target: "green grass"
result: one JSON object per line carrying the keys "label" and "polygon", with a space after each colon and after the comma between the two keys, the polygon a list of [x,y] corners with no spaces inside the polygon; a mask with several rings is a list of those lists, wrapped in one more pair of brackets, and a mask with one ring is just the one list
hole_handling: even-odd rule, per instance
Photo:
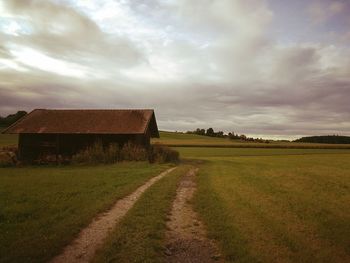
{"label": "green grass", "polygon": [[181,176],[191,167],[187,166],[180,166],[174,171],[153,185],[146,191],[122,220],[115,231],[110,236],[103,249],[100,250],[94,261],[97,262],[163,262],[163,258],[164,236],[166,228],[166,223],[167,215],[170,211],[172,202],[175,197],[177,185]]}
{"label": "green grass", "polygon": [[213,151],[213,158],[208,157],[211,149],[205,151],[206,161],[201,167],[198,178],[199,188],[195,198],[196,208],[208,228],[209,235],[219,241],[226,261],[243,262],[350,262],[350,154],[325,154],[283,155],[257,156],[255,152],[248,156],[234,156],[228,157],[226,151],[223,157],[218,157],[218,152]]}
{"label": "green grass", "polygon": [[0,148],[6,146],[16,146],[18,142],[18,135],[16,134],[1,134],[1,132],[6,128],[1,126],[0,127]]}
{"label": "green grass", "polygon": [[[350,149],[320,149],[330,147],[350,147],[335,145],[281,143],[261,144],[230,141],[226,139],[167,132],[161,132],[161,138],[152,141],[175,146],[184,160],[189,159],[201,160],[198,181],[198,190],[195,195],[194,206],[207,227],[210,237],[217,240],[226,262],[350,262]],[[123,197],[152,176],[170,166],[164,165],[151,165],[144,163],[125,163],[117,165],[90,167],[33,167],[0,169],[0,262],[44,262],[59,252],[97,213],[106,209],[117,199]],[[188,168],[180,167],[177,171],[156,183],[142,196],[111,235],[95,260],[97,262],[154,262],[161,261],[166,217],[172,201],[180,175]],[[0,135],[0,146],[15,144],[15,136]],[[248,148],[257,145],[277,148]],[[286,149],[299,146],[300,149]]]}
{"label": "green grass", "polygon": [[231,140],[227,138],[221,138],[205,136],[193,134],[189,134],[177,132],[160,131],[160,138],[152,139],[152,143],[160,143],[165,144],[171,146],[199,146],[203,147],[212,146],[218,146],[222,147],[225,146],[229,146],[234,147],[232,146],[247,145],[254,145],[257,143],[251,143],[240,141],[235,140]]}
{"label": "green grass", "polygon": [[88,167],[67,166],[63,167],[35,167],[13,168],[0,168],[0,262],[45,262],[55,255],[79,233],[80,229],[87,225],[96,214],[107,209],[118,199],[130,193],[147,180],[169,167],[169,165],[153,165],[143,162],[135,163],[121,163],[116,165]]}
{"label": "green grass", "polygon": [[152,139],[152,142],[157,143],[157,142],[167,144],[175,144],[173,145],[182,144],[222,144],[224,145],[230,143],[231,141],[226,138],[219,138],[204,136],[193,134],[180,133],[172,132],[160,131],[160,138]]}
{"label": "green grass", "polygon": [[306,155],[315,154],[319,155],[326,154],[350,154],[350,149],[277,149],[255,148],[215,148],[193,147],[176,147],[175,150],[179,151],[181,158],[200,159],[211,159],[222,160],[226,158],[236,157],[243,156],[269,156],[292,155]]}
{"label": "green grass", "polygon": [[250,142],[238,140],[231,140],[228,138],[220,138],[204,136],[193,134],[189,134],[177,132],[172,132],[160,131],[160,138],[152,139],[152,143],[161,143],[169,146],[176,147],[216,147],[239,148],[300,148],[304,149],[311,148],[311,149],[316,148],[343,149],[350,149],[350,144],[328,144],[306,143],[282,142],[259,143],[255,142]]}

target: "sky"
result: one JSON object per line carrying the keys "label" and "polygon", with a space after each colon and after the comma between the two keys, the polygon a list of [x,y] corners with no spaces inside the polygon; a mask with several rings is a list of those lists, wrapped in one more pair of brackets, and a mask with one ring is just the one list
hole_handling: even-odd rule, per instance
{"label": "sky", "polygon": [[283,139],[292,139],[307,135],[326,135],[331,134],[350,135],[350,0],[176,0],[0,0],[0,115],[4,116],[19,110],[31,110],[35,108],[154,108],[160,130],[184,131],[212,127],[216,130],[231,131],[257,137]]}

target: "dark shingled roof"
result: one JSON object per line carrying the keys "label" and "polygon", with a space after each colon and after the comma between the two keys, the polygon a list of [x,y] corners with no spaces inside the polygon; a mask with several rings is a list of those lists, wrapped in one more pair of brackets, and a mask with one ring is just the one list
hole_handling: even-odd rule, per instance
{"label": "dark shingled roof", "polygon": [[13,134],[24,133],[48,133],[71,134],[144,134],[148,128],[150,129],[151,137],[159,137],[159,134],[155,117],[154,111],[150,109],[112,110],[63,110],[37,109],[31,112],[6,129],[3,133]]}

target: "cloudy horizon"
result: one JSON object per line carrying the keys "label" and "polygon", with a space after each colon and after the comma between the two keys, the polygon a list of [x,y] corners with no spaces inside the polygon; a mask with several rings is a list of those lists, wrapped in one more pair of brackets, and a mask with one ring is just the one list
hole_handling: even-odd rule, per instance
{"label": "cloudy horizon", "polygon": [[29,111],[36,108],[155,108],[159,129],[183,131],[212,127],[216,130],[231,131],[257,137],[291,139],[307,135],[350,134],[350,2],[345,0],[282,1],[278,0],[177,0],[107,0],[103,1],[63,0],[0,0],[0,115],[6,115],[21,110]]}

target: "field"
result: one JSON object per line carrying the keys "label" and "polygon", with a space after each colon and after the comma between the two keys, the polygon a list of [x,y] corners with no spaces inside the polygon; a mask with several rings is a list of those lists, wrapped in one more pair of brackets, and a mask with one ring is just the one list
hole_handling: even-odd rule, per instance
{"label": "field", "polygon": [[285,149],[285,148],[308,149],[320,148],[339,149],[350,149],[350,144],[328,144],[308,143],[304,143],[284,142],[274,141],[267,143],[248,142],[244,141],[236,140],[231,140],[227,138],[219,138],[176,132],[160,131],[160,137],[152,140],[153,143],[160,143],[165,144],[169,146],[176,147],[203,147],[207,148],[209,147],[232,148],[280,148]]}
{"label": "field", "polygon": [[97,262],[111,262],[115,261],[120,262],[163,262],[162,252],[164,235],[166,227],[165,223],[171,206],[172,201],[175,195],[177,185],[181,177],[190,167],[185,165],[179,168],[171,175],[161,180],[157,183],[148,191],[143,196],[130,211],[120,224],[120,227],[115,230],[107,241],[103,249],[98,254],[94,261]]}
{"label": "field", "polygon": [[324,150],[318,152],[306,153],[298,152],[299,156],[285,148],[284,153],[276,150],[263,149],[249,154],[248,149],[241,157],[238,152],[231,152],[232,156],[228,155],[227,149],[216,149],[210,158],[210,149],[197,148],[190,151],[185,148],[181,153],[192,158],[196,157],[205,160],[201,167],[198,180],[199,186],[195,201],[195,206],[207,225],[211,237],[220,241],[221,247],[227,261],[238,262],[349,262],[350,256],[350,153],[329,153]]}
{"label": "field", "polygon": [[0,262],[45,262],[60,251],[79,231],[82,227],[86,226],[97,213],[105,210],[113,204],[116,200],[130,193],[148,179],[166,169],[168,165],[151,165],[147,163],[125,163],[116,165],[89,167],[48,167],[0,168]]}
{"label": "field", "polygon": [[[9,146],[13,146],[17,145],[18,139],[18,135],[14,134],[0,134],[0,147]],[[4,127],[0,126],[0,133],[6,128]]]}
{"label": "field", "polygon": [[[350,149],[321,149],[317,144],[306,148],[239,148],[226,146],[235,143],[222,139],[176,133],[161,132],[161,139],[154,141],[175,145],[185,163],[198,167],[197,188],[192,205],[207,228],[208,236],[217,242],[224,262],[350,262]],[[98,212],[106,210],[116,200],[131,192],[148,179],[166,169],[170,165],[152,165],[144,163],[123,163],[115,165],[87,167],[83,166],[0,168],[0,256],[0,262],[44,262],[60,251]],[[181,164],[177,171],[162,179],[145,192],[123,219],[117,229],[111,233],[102,249],[98,253],[95,262],[155,262],[164,260],[164,239],[165,223],[178,182],[189,166]],[[4,146],[15,141],[0,135],[0,141]]]}

